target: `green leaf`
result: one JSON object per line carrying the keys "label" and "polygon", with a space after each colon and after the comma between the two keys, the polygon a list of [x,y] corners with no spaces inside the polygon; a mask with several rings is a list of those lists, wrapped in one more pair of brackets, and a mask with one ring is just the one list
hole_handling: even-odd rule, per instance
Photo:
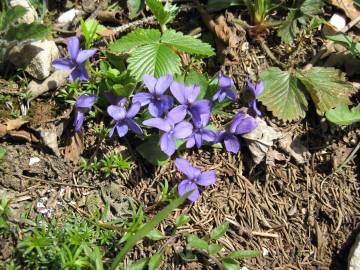
{"label": "green leaf", "polygon": [[199,249],[207,251],[208,247],[208,243],[204,240],[197,237],[197,236],[189,234],[187,238],[187,242],[190,247],[197,249]]}
{"label": "green leaf", "polygon": [[322,8],[324,4],[324,1],[322,0],[305,0],[300,7],[301,12],[306,15],[308,16],[312,16],[320,13]]}
{"label": "green leaf", "polygon": [[166,25],[167,23],[171,21],[176,17],[178,10],[179,9],[175,6],[168,4],[164,6],[163,5],[160,0],[146,0],[146,3],[151,11],[154,15],[162,27]]}
{"label": "green leaf", "polygon": [[99,23],[96,19],[88,19],[84,22],[86,28],[89,33],[90,37],[90,41],[95,40],[101,38],[98,34],[108,29],[103,25]]}
{"label": "green leaf", "polygon": [[191,85],[195,84],[200,86],[200,93],[197,99],[203,99],[205,96],[207,92],[207,89],[209,84],[207,79],[204,75],[200,73],[195,70],[191,70],[187,75],[185,79],[185,85]]}
{"label": "green leaf", "polygon": [[149,74],[158,78],[166,74],[173,74],[180,73],[180,67],[181,60],[179,56],[172,50],[163,44],[147,44],[149,45],[142,46],[138,48],[132,53],[128,59],[129,68],[131,73],[136,79],[141,80],[144,74]]}
{"label": "green leaf", "polygon": [[0,148],[0,163],[2,159],[4,159],[5,156],[7,151],[6,150],[5,148],[1,147]]}
{"label": "green leaf", "polygon": [[140,46],[159,43],[161,35],[160,31],[156,29],[136,29],[113,43],[109,45],[109,49],[115,52],[119,52],[121,53],[129,51],[134,49]]}
{"label": "green leaf", "polygon": [[45,38],[49,32],[50,32],[51,28],[38,23],[33,23],[29,24],[21,23],[23,24],[14,25],[10,26],[5,36],[6,41],[11,41],[15,40],[20,41],[31,39],[36,39],[34,40]]}
{"label": "green leaf", "polygon": [[[176,218],[175,225],[177,227],[179,227],[186,224],[190,221],[190,217],[184,214],[181,215]],[[0,149],[1,151],[1,147]]]}
{"label": "green leaf", "polygon": [[153,165],[160,166],[164,165],[169,159],[169,158],[166,154],[162,152],[159,145],[159,141],[160,139],[158,135],[151,135],[145,142],[141,144],[136,148],[143,158],[144,158]]}
{"label": "green leaf", "polygon": [[144,269],[144,268],[147,263],[148,259],[147,258],[144,258],[140,259],[132,263],[131,264],[127,269],[130,270],[140,270]]}
{"label": "green leaf", "polygon": [[129,12],[129,17],[131,20],[138,16],[142,10],[144,6],[144,0],[127,0],[127,5]]}
{"label": "green leaf", "polygon": [[27,11],[23,6],[18,6],[20,5],[13,7],[6,12],[6,13],[1,14],[0,29],[1,30],[5,28],[15,22],[16,20],[17,19],[25,15]]}
{"label": "green leaf", "polygon": [[208,253],[211,255],[213,255],[219,252],[220,252],[223,247],[222,245],[216,244],[210,244],[208,247]]}
{"label": "green leaf", "polygon": [[356,5],[360,7],[360,0],[353,0],[353,1]]}
{"label": "green leaf", "polygon": [[186,192],[183,196],[179,197],[174,200],[157,214],[138,231],[132,236],[129,239],[114,260],[109,270],[115,270],[118,264],[123,261],[128,252],[135,246],[137,242],[144,238],[152,229],[159,225],[161,221],[162,221],[176,208],[181,205],[192,192]]}
{"label": "green leaf", "polygon": [[340,105],[335,108],[330,110],[325,113],[327,120],[335,124],[340,125],[349,125],[360,121],[360,104],[350,110],[348,106],[346,105]]}
{"label": "green leaf", "polygon": [[299,88],[299,81],[292,75],[289,72],[283,71],[276,67],[272,67],[265,70],[261,73],[260,77],[265,83],[265,88],[263,93],[258,98],[273,114],[274,116],[286,121],[296,120],[305,117],[305,112],[307,109],[308,104],[305,95]]}
{"label": "green leaf", "polygon": [[163,239],[164,239],[165,236],[158,230],[154,228],[154,229],[149,232],[146,236],[148,238],[152,240],[157,241]]}
{"label": "green leaf", "polygon": [[172,46],[184,52],[192,54],[207,56],[211,56],[215,54],[213,49],[210,44],[201,41],[201,40],[188,35],[184,35],[184,34],[180,32],[176,32],[175,30],[168,30],[163,33],[163,34],[161,38],[161,42]]}
{"label": "green leaf", "polygon": [[338,70],[334,68],[317,67],[313,67],[306,71],[298,71],[297,76],[304,85],[307,91],[309,92],[316,107],[318,115],[323,115],[327,111],[339,105],[344,104],[350,104],[349,97],[352,90],[351,84],[347,82],[343,74]]}
{"label": "green leaf", "polygon": [[160,265],[162,258],[163,254],[161,253],[155,253],[150,259],[148,265],[148,270],[154,270],[158,269],[158,268]]}
{"label": "green leaf", "polygon": [[240,266],[239,266],[238,262],[230,258],[223,258],[221,261],[223,265],[226,270],[240,270]]}
{"label": "green leaf", "polygon": [[295,37],[299,31],[299,29],[297,25],[297,21],[299,18],[299,14],[297,10],[295,9],[291,9],[288,14],[285,20],[281,24],[277,32],[277,35],[281,38],[282,42],[287,43],[287,44],[292,43]]}
{"label": "green leaf", "polygon": [[251,258],[256,257],[261,255],[261,252],[257,250],[239,250],[241,251],[236,251],[232,252],[225,257],[235,259],[240,259]]}
{"label": "green leaf", "polygon": [[210,233],[210,238],[213,240],[217,240],[225,234],[229,227],[229,223],[226,222],[213,229]]}

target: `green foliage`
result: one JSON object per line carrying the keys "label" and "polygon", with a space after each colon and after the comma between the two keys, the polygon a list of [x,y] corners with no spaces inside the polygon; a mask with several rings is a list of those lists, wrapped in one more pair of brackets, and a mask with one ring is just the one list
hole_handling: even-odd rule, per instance
{"label": "green foliage", "polygon": [[159,265],[160,266],[163,254],[161,253],[155,253],[150,259],[148,263],[148,270],[154,270],[158,269]]}
{"label": "green foliage", "polygon": [[176,16],[178,12],[178,8],[174,5],[171,5],[168,1],[164,6],[160,0],[146,0],[147,5],[158,21],[161,27],[161,29],[165,30],[166,28],[166,24],[172,21]]}
{"label": "green foliage", "polygon": [[2,162],[5,157],[6,153],[6,149],[2,147],[0,147],[0,166]]}
{"label": "green foliage", "polygon": [[235,6],[243,4],[243,0],[208,0],[207,5],[208,9],[209,9],[212,11],[217,11],[233,6]]}
{"label": "green foliage", "polygon": [[307,71],[297,70],[292,72],[282,71],[279,68],[271,67],[262,72],[260,77],[265,83],[265,90],[258,98],[273,114],[274,116],[286,121],[297,120],[305,117],[305,113],[308,107],[308,105],[304,90],[310,95],[316,107],[318,114],[322,115],[328,110],[341,104],[349,104],[349,96],[351,89],[351,85],[347,82],[342,74],[339,74],[339,71],[333,68],[314,67]]}
{"label": "green foliage", "polygon": [[160,140],[158,135],[153,135],[148,138],[147,138],[145,142],[139,145],[136,149],[141,155],[144,158],[153,165],[160,166],[164,165],[169,159],[169,158],[166,154],[162,152],[160,148],[159,141]]}
{"label": "green foliage", "polygon": [[92,42],[101,38],[98,34],[106,30],[106,27],[100,24],[99,23],[96,19],[89,19],[85,21],[81,18],[80,17],[80,22],[83,35],[84,33],[85,43],[85,48],[88,49],[92,46],[91,45]]}
{"label": "green foliage", "polygon": [[324,0],[303,0],[299,1],[295,1],[292,7],[290,8],[286,18],[281,24],[278,30],[278,35],[282,40],[283,42],[288,43],[293,43],[296,36],[300,31],[299,24],[305,26],[309,20],[316,16],[320,12],[322,7],[324,4]]}
{"label": "green foliage", "polygon": [[125,245],[121,250],[114,260],[109,270],[115,270],[119,263],[123,261],[126,255],[135,245],[138,241],[142,239],[162,221],[176,208],[184,202],[191,192],[187,192],[187,193],[180,197],[174,200],[157,214],[139,230],[133,235],[129,238]]}
{"label": "green foliage", "polygon": [[186,224],[190,221],[190,217],[186,215],[183,214],[181,215],[176,218],[175,225],[177,227],[179,227]]}
{"label": "green foliage", "polygon": [[137,29],[113,43],[109,47],[110,50],[116,53],[130,52],[130,55],[127,60],[130,72],[137,80],[141,80],[144,74],[148,74],[159,77],[168,73],[175,74],[180,74],[180,68],[181,60],[176,52],[177,50],[191,54],[197,55],[202,57],[214,55],[214,52],[210,45],[202,42],[202,41],[191,36],[183,35],[182,33],[172,30],[168,30],[161,34],[160,30],[152,29]]}
{"label": "green foliage", "polygon": [[144,6],[144,0],[127,0],[127,5],[129,12],[129,18],[132,19],[136,18],[140,13],[142,10]]}
{"label": "green foliage", "polygon": [[1,12],[0,15],[0,31],[4,31],[7,26],[11,25],[19,18],[26,14],[26,12],[27,12],[25,8],[21,6],[16,6],[6,11],[8,12]]}
{"label": "green foliage", "polygon": [[[217,240],[225,234],[228,229],[229,225],[228,223],[223,223],[211,231],[210,237],[204,237],[204,239],[201,239],[194,235],[188,234],[187,237],[187,243],[186,250],[180,256],[186,261],[190,261],[194,259],[195,255],[192,251],[193,249],[201,251],[207,253],[210,258],[216,258],[222,265],[223,269],[240,269],[239,263],[235,260],[240,259],[244,259],[259,256],[261,255],[260,251],[252,250],[234,251],[224,256],[218,253],[225,248],[220,244],[211,242]],[[206,241],[205,239],[210,239],[210,241]]]}
{"label": "green foliage", "polygon": [[35,39],[36,40],[44,38],[47,36],[51,29],[50,28],[39,23],[35,23],[27,24],[23,23],[16,25],[10,25],[4,37],[8,42],[13,41],[22,41],[31,39]]}
{"label": "green foliage", "polygon": [[327,120],[335,124],[340,125],[349,125],[358,122],[360,122],[360,104],[355,107],[351,109],[346,105],[340,105],[335,108],[331,109],[325,113]]}
{"label": "green foliage", "polygon": [[348,36],[342,33],[339,34],[331,36],[326,36],[327,39],[331,40],[336,43],[344,46],[349,50],[352,55],[356,57],[360,57],[360,43],[354,42],[351,37]]}
{"label": "green foliage", "polygon": [[229,227],[229,224],[226,222],[213,229],[210,233],[210,238],[213,240],[217,240],[225,234]]}
{"label": "green foliage", "polygon": [[111,175],[113,171],[113,170],[117,170],[130,169],[133,163],[132,161],[129,161],[129,158],[123,158],[123,157],[120,153],[118,154],[114,152],[110,152],[110,153],[105,154],[102,160],[100,161],[101,165],[101,171],[104,172],[105,176],[107,177]]}

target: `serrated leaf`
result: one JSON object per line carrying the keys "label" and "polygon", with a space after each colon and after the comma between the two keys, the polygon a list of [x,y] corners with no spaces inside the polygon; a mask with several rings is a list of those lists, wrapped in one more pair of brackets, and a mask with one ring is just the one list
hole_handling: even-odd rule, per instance
{"label": "serrated leaf", "polygon": [[36,39],[34,40],[45,38],[51,29],[51,28],[38,23],[33,23],[29,24],[21,23],[23,24],[14,25],[10,26],[4,38],[8,41],[14,41],[12,40],[21,41],[31,39]]}
{"label": "serrated leaf", "polygon": [[148,265],[148,270],[154,270],[158,269],[158,268],[160,265],[162,258],[163,254],[161,253],[155,253],[150,259]]}
{"label": "serrated leaf", "polygon": [[184,34],[180,32],[176,32],[175,30],[168,30],[163,33],[163,34],[161,38],[161,42],[175,47],[176,48],[182,51],[187,53],[206,56],[210,56],[214,55],[214,51],[210,44],[201,41],[201,40],[188,35],[184,35]]}
{"label": "serrated leaf", "polygon": [[145,45],[157,43],[159,43],[161,35],[160,31],[156,29],[137,29],[124,36],[118,40],[113,43],[109,45],[109,49],[115,52],[121,52],[119,53],[127,52],[140,46]]}
{"label": "serrated leaf", "polygon": [[330,110],[325,113],[327,120],[335,124],[340,125],[349,125],[360,121],[360,104],[350,110],[348,106],[346,105],[340,105],[335,108]]}
{"label": "serrated leaf", "polygon": [[287,43],[287,44],[292,43],[296,35],[299,31],[299,29],[297,25],[297,20],[299,19],[299,15],[297,10],[295,9],[291,9],[293,10],[290,10],[285,20],[281,24],[277,32],[277,35],[281,38],[282,42]]}
{"label": "serrated leaf", "polygon": [[208,247],[208,243],[205,240],[201,239],[194,235],[188,235],[187,240],[188,245],[193,248],[198,249],[199,249],[207,251]]}
{"label": "serrated leaf", "polygon": [[165,237],[159,230],[155,229],[151,230],[146,236],[148,238],[152,240],[157,241],[163,239]]}
{"label": "serrated leaf", "polygon": [[229,223],[226,222],[222,224],[213,229],[210,233],[210,238],[213,240],[217,240],[225,234],[229,227]]}
{"label": "serrated leaf", "polygon": [[318,115],[323,115],[327,111],[339,105],[344,104],[350,104],[349,98],[352,88],[351,84],[347,82],[343,74],[338,70],[334,68],[316,67],[312,67],[311,69],[297,73],[299,79],[305,87],[308,92],[309,92],[316,107]]}
{"label": "serrated leaf", "polygon": [[289,72],[283,71],[276,67],[272,67],[265,70],[261,73],[260,77],[265,83],[265,88],[263,93],[257,99],[272,112],[274,116],[286,121],[296,120],[305,117],[305,112],[307,109],[308,104],[305,95],[299,88],[299,81],[292,75]]}
{"label": "serrated leaf", "polygon": [[300,7],[301,12],[306,15],[308,16],[312,16],[321,12],[321,10],[324,4],[324,1],[322,0],[304,0]]}
{"label": "serrated leaf", "polygon": [[145,142],[141,144],[136,148],[139,153],[149,162],[154,165],[159,166],[161,166],[165,164],[169,159],[169,157],[161,151],[159,144],[159,140],[160,140],[159,136],[153,135],[148,138]]}
{"label": "serrated leaf", "polygon": [[139,15],[142,10],[144,6],[144,0],[127,0],[127,5],[129,12],[129,18],[132,19],[133,19]]}
{"label": "serrated leaf", "polygon": [[221,261],[223,265],[226,270],[240,270],[240,266],[239,266],[238,262],[235,261],[235,260],[228,258],[223,258]]}
{"label": "serrated leaf", "polygon": [[213,255],[221,251],[223,247],[222,245],[216,244],[210,244],[208,247],[208,253],[211,255]]}
{"label": "serrated leaf", "polygon": [[158,21],[162,26],[166,24],[175,18],[177,13],[177,7],[169,4],[168,3],[165,7],[160,0],[146,0],[146,3]]}
{"label": "serrated leaf", "polygon": [[127,61],[131,74],[139,80],[142,79],[144,74],[149,74],[158,78],[166,74],[173,74],[180,73],[180,66],[181,60],[179,56],[172,50],[163,44],[147,44],[149,45],[142,46],[136,49],[129,57]]}
{"label": "serrated leaf", "polygon": [[257,250],[239,250],[241,251],[236,251],[232,252],[225,257],[236,259],[242,259],[256,257],[261,255],[261,252]]}

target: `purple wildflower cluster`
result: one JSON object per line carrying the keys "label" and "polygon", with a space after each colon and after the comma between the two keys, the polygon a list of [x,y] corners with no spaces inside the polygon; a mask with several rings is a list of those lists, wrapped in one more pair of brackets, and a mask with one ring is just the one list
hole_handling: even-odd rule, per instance
{"label": "purple wildflower cluster", "polygon": [[[115,96],[110,92],[105,92],[104,96],[108,103],[107,113],[112,119],[113,126],[108,133],[111,138],[116,130],[117,137],[123,137],[128,133],[129,129],[136,134],[142,134],[143,130],[134,119],[142,107],[146,106],[152,118],[144,120],[141,124],[161,130],[160,148],[166,155],[171,156],[176,150],[176,140],[185,140],[187,149],[195,146],[199,149],[205,142],[212,143],[223,143],[227,151],[237,153],[240,149],[240,143],[237,136],[254,130],[257,126],[256,118],[243,112],[237,113],[227,128],[218,131],[212,130],[209,124],[213,102],[223,102],[226,98],[232,101],[236,101],[237,97],[236,91],[232,89],[235,84],[229,76],[219,75],[218,89],[211,101],[207,99],[198,99],[200,88],[197,84],[188,86],[173,80],[172,75],[166,75],[157,79],[150,75],[146,74],[143,79],[148,92],[139,92],[132,97],[132,103],[127,104],[128,100],[124,97]],[[178,169],[188,177],[178,185],[178,194],[182,195],[189,191],[193,190],[188,199],[195,202],[200,195],[199,186],[206,186],[214,184],[216,180],[215,170],[202,172],[184,159],[177,158],[175,162]],[[88,76],[84,62],[96,53],[96,49],[86,50],[80,50],[78,37],[71,37],[68,43],[68,51],[71,59],[58,59],[53,62],[55,68],[71,70],[69,80],[87,80]],[[74,127],[77,133],[83,125],[85,113],[90,111],[96,100],[97,96],[88,94],[79,96],[75,104],[75,116]],[[261,111],[257,108],[256,98],[264,90],[264,84],[261,80],[256,86],[247,81],[248,106],[253,115],[261,115]]]}

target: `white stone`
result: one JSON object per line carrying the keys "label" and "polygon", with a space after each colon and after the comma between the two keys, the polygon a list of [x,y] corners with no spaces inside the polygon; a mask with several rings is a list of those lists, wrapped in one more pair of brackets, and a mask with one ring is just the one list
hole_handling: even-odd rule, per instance
{"label": "white stone", "polygon": [[346,19],[342,16],[338,14],[335,14],[330,18],[329,23],[338,31],[340,31],[342,29],[346,26]]}
{"label": "white stone", "polygon": [[57,22],[60,24],[64,24],[71,23],[80,12],[79,10],[75,9],[71,9],[65,12],[61,15],[58,17]]}
{"label": "white stone", "polygon": [[348,269],[351,270],[360,270],[360,234],[358,234],[356,239],[349,253],[348,262]]}
{"label": "white stone", "polygon": [[32,42],[28,44],[15,46],[9,53],[8,59],[16,66],[25,68],[25,71],[29,73],[33,77],[38,80],[42,80],[48,77],[52,68],[51,62],[59,57],[59,51],[54,41],[43,40],[45,41],[38,41]]}
{"label": "white stone", "polygon": [[269,250],[264,247],[262,247],[262,256],[269,256]]}
{"label": "white stone", "polygon": [[28,0],[11,0],[10,3],[10,5],[11,7],[20,6],[24,7],[27,10],[26,14],[19,19],[18,20],[19,23],[25,23],[29,24],[37,20],[38,20],[38,15],[35,8],[32,6]]}
{"label": "white stone", "polygon": [[29,161],[29,166],[31,166],[39,162],[40,162],[40,158],[36,157],[31,157]]}

